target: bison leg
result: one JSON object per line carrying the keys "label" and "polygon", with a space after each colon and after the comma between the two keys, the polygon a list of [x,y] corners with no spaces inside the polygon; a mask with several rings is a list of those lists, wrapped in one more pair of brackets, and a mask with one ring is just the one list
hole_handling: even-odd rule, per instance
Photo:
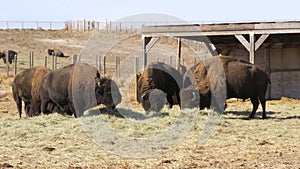
{"label": "bison leg", "polygon": [[249,118],[254,118],[254,116],[258,108],[259,102],[258,98],[257,97],[254,97],[250,98],[250,99],[253,105],[253,108],[251,114],[250,113]]}
{"label": "bison leg", "polygon": [[16,97],[15,100],[16,102],[19,115],[20,119],[21,118],[22,110],[22,101],[20,97]]}
{"label": "bison leg", "polygon": [[179,94],[180,96],[179,92],[180,91],[176,92],[176,96],[178,101],[179,107],[181,107],[181,100]]}
{"label": "bison leg", "polygon": [[171,94],[167,94],[167,100],[169,104],[169,108],[172,108],[174,104],[173,99]]}
{"label": "bison leg", "polygon": [[266,114],[265,110],[266,106],[266,100],[264,96],[263,97],[259,97],[260,102],[262,106],[263,113],[262,114],[262,119],[266,119]]}
{"label": "bison leg", "polygon": [[30,112],[30,103],[29,102],[25,102],[25,106],[24,109],[25,107],[26,116],[28,117],[32,117],[32,116]]}
{"label": "bison leg", "polygon": [[48,108],[48,102],[47,101],[43,101],[42,99],[41,104],[41,112],[45,114],[48,114],[49,112],[47,108]]}

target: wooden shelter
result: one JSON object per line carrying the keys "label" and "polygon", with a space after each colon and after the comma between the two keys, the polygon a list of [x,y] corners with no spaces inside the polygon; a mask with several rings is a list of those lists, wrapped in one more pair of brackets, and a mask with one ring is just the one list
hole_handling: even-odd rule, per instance
{"label": "wooden shelter", "polygon": [[219,55],[217,54],[236,56],[248,60],[263,69],[270,75],[271,83],[267,94],[267,98],[272,99],[278,99],[282,97],[300,98],[300,21],[293,21],[291,22],[262,22],[240,23],[201,24],[176,25],[146,26],[142,28],[144,63],[144,67],[147,63],[147,53],[159,38],[163,36],[178,38],[178,57],[180,58],[181,39],[186,39],[200,41],[207,45],[213,55]]}

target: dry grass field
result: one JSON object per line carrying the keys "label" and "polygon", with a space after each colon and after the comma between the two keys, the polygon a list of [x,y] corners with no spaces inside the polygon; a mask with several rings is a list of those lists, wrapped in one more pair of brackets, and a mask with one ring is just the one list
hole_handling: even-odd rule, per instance
{"label": "dry grass field", "polygon": [[[228,105],[216,128],[207,139],[199,138],[208,123],[207,120],[212,112],[208,110],[184,110],[184,112],[192,114],[195,119],[188,119],[180,123],[176,121],[182,114],[177,106],[172,109],[165,108],[164,113],[157,116],[146,116],[138,105],[130,105],[130,101],[125,99],[131,95],[125,95],[127,83],[124,79],[119,80],[118,84],[125,100],[118,106],[118,110],[125,110],[129,115],[134,113],[134,117],[122,118],[108,114],[96,114],[77,119],[73,117],[56,114],[42,115],[36,117],[19,119],[16,106],[11,93],[11,86],[13,75],[7,77],[1,68],[0,79],[0,168],[10,167],[19,168],[68,168],[72,169],[89,168],[279,168],[300,168],[300,100],[285,98],[267,101],[267,119],[261,120],[261,108],[260,106],[255,119],[250,120],[246,118],[252,108],[250,101],[232,100],[228,101]],[[26,67],[26,59],[21,57],[34,50],[39,61],[35,62],[41,64],[46,51],[50,46],[61,48],[69,55],[80,53],[93,32],[81,32],[14,30],[7,31],[1,30],[0,34],[1,38],[0,49],[14,49],[20,52],[20,59]],[[130,142],[115,140],[104,145],[99,143],[100,138],[90,137],[90,128],[94,132],[103,133],[103,137],[110,137],[98,119],[104,120],[114,130],[126,137],[138,139],[147,139],[163,133],[172,126],[178,126],[182,123],[191,123],[192,128],[182,135],[186,136],[176,144],[171,147],[157,146],[165,140],[148,143],[154,152],[159,152],[153,156],[145,157],[151,153],[146,147],[136,150],[126,150],[129,152],[143,152],[137,158],[121,156],[117,153],[117,149],[125,150],[131,146]],[[103,33],[102,37],[106,42],[105,48],[100,50],[102,54],[123,37]],[[166,59],[171,55],[176,54],[176,49],[171,45],[166,45],[161,42],[167,54],[164,55]],[[135,45],[139,43],[138,36],[126,39]],[[122,48],[126,48],[126,43],[116,43]],[[111,49],[109,53],[121,53],[116,49]],[[153,55],[163,49],[154,49]],[[135,55],[135,52],[128,52],[127,56]],[[176,135],[184,130],[175,130]],[[70,60],[65,60],[64,64],[68,64]],[[40,39],[47,39],[46,43]],[[183,51],[189,53],[188,48]],[[0,67],[4,67],[1,60]],[[113,39],[109,44],[108,39]]]}

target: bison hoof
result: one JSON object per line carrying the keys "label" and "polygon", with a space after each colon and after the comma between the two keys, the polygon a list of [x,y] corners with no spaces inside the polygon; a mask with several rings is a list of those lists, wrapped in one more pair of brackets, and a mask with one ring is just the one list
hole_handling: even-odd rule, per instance
{"label": "bison hoof", "polygon": [[262,116],[262,119],[267,119],[267,116]]}

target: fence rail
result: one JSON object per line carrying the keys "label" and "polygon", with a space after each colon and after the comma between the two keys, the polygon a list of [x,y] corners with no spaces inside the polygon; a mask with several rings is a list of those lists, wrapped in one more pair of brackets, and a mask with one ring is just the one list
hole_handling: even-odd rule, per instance
{"label": "fence rail", "polygon": [[0,21],[0,29],[34,29],[55,30],[59,30],[63,29],[67,30],[88,31],[104,31],[102,30],[109,31],[135,31],[143,26],[154,25],[162,25],[179,24],[181,23],[163,22],[113,22],[109,20],[100,21],[94,20],[70,20],[68,21]]}

